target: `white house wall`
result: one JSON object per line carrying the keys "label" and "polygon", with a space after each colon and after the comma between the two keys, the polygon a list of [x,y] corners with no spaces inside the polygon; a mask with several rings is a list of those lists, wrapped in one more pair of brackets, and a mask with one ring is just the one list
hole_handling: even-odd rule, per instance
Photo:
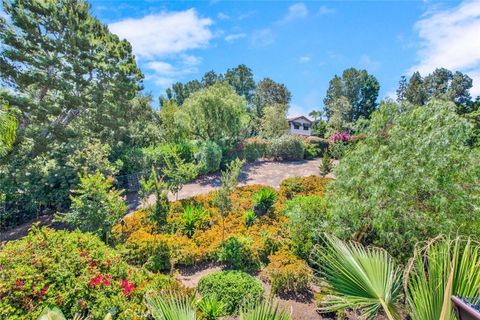
{"label": "white house wall", "polygon": [[[297,119],[299,120],[295,120],[294,122],[299,123],[300,123],[300,125],[299,129],[295,129],[294,126],[293,122],[292,122],[290,122],[290,126],[289,131],[291,134],[295,134],[299,135],[310,136],[311,134],[311,124],[301,119]],[[308,130],[304,130],[303,127],[303,125],[304,123],[308,125]]]}

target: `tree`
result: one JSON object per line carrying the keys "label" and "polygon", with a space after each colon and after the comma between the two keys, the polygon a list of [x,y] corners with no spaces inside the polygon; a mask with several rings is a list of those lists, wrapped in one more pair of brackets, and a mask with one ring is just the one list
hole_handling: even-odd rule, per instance
{"label": "tree", "polygon": [[255,89],[255,82],[253,78],[252,70],[245,65],[241,64],[235,68],[227,70],[224,77],[227,82],[232,86],[237,94],[245,98],[248,103],[250,103],[252,98],[253,92]]}
{"label": "tree", "polygon": [[215,206],[219,209],[220,214],[222,221],[222,244],[224,243],[225,237],[225,219],[231,209],[232,204],[230,199],[230,195],[238,184],[238,178],[240,174],[241,168],[245,162],[243,160],[235,159],[230,162],[227,166],[226,170],[221,173],[221,186],[216,195],[214,199]]}
{"label": "tree", "polygon": [[178,143],[185,140],[188,135],[188,125],[184,116],[184,113],[182,113],[175,100],[168,100],[163,103],[159,111],[160,125],[164,141],[169,142]]}
{"label": "tree", "polygon": [[148,202],[148,198],[153,192],[155,195],[155,203],[152,217],[159,227],[166,225],[169,209],[168,192],[168,188],[167,184],[163,180],[163,178],[158,176],[156,169],[152,166],[151,172],[148,179],[144,179],[140,180],[141,192],[144,202],[146,203]]}
{"label": "tree", "polygon": [[5,156],[11,149],[15,141],[16,137],[16,132],[18,127],[18,123],[16,118],[12,112],[4,104],[0,110],[0,157]]}
{"label": "tree", "polygon": [[336,74],[333,79],[330,81],[326,96],[324,100],[326,114],[329,119],[332,114],[333,104],[343,96],[347,99],[352,108],[349,122],[354,122],[361,117],[368,119],[373,111],[377,108],[377,99],[380,87],[376,78],[365,70],[359,70],[352,68],[345,70],[340,78]]}
{"label": "tree", "polygon": [[415,72],[410,79],[407,87],[405,93],[405,99],[411,103],[417,105],[423,105],[427,99],[427,95],[425,91],[423,78],[421,76],[419,72]]}
{"label": "tree", "polygon": [[327,127],[330,134],[337,132],[347,132],[351,130],[353,126],[351,122],[350,114],[352,113],[352,107],[350,103],[346,97],[342,96],[331,103],[330,110],[331,115],[328,122]]}
{"label": "tree", "polygon": [[265,107],[270,106],[288,106],[290,102],[291,98],[291,93],[284,84],[278,83],[269,78],[265,78],[258,82],[253,100],[255,111],[256,116],[260,118],[263,116],[263,112]]}
{"label": "tree", "polygon": [[96,124],[109,127],[113,133],[118,126],[118,122],[103,121],[101,114],[106,114],[116,119],[128,119],[129,102],[139,93],[143,76],[137,66],[129,42],[120,40],[116,35],[109,32],[108,28],[90,14],[90,6],[83,0],[40,1],[4,1],[4,11],[10,17],[9,21],[2,17],[0,21],[0,39],[2,46],[0,65],[0,72],[3,84],[14,90],[16,95],[29,98],[24,103],[14,106],[20,109],[19,121],[21,134],[27,134],[36,141],[30,155],[34,156],[47,150],[53,140],[62,138],[66,131],[82,118],[88,123],[90,129],[96,129]]}
{"label": "tree", "polygon": [[286,116],[287,106],[275,106],[277,107],[270,106],[266,106],[263,117],[261,118],[260,127],[260,135],[267,138],[274,138],[279,137],[286,133],[288,129],[288,122]]}
{"label": "tree", "polygon": [[89,231],[98,235],[108,243],[108,236],[113,225],[117,223],[126,213],[128,208],[123,201],[122,196],[123,191],[120,191],[113,188],[114,181],[112,177],[105,178],[101,173],[97,172],[93,174],[86,174],[80,177],[80,185],[78,189],[72,191],[71,200],[72,201],[71,210],[67,213],[59,215],[59,220],[67,223],[74,227],[85,231]]}
{"label": "tree", "polygon": [[332,216],[336,221],[336,231],[343,237],[382,247],[403,262],[407,259],[416,242],[423,241],[435,236],[452,232],[478,236],[480,175],[479,150],[467,145],[473,135],[472,126],[468,121],[457,114],[453,103],[442,101],[432,101],[423,106],[400,106],[395,103],[383,103],[378,111],[373,114],[368,127],[365,131],[367,138],[358,144],[344,157],[335,170],[336,179],[330,184],[329,200]]}
{"label": "tree", "polygon": [[165,166],[163,172],[165,177],[167,181],[167,185],[170,191],[176,196],[176,200],[178,200],[178,194],[185,184],[190,181],[198,175],[198,165],[190,162],[185,162],[185,160],[181,158],[178,151],[174,148],[173,152],[165,157],[164,156]]}
{"label": "tree", "polygon": [[400,80],[398,89],[396,91],[397,98],[397,102],[402,102],[406,100],[406,93],[408,86],[407,79],[405,78],[407,77],[402,75]]}
{"label": "tree", "polygon": [[226,83],[217,83],[207,88],[203,91],[195,93],[184,104],[183,109],[188,117],[191,134],[197,139],[208,140],[224,145],[223,141],[234,142],[239,138],[241,131],[246,125],[248,117],[246,110],[246,103],[244,99],[234,92],[232,88]]}
{"label": "tree", "polygon": [[207,72],[206,72],[202,78],[202,80],[201,82],[204,88],[208,87],[218,82],[224,81],[224,76],[221,74],[216,74],[216,72],[212,70]]}
{"label": "tree", "polygon": [[332,163],[328,150],[326,150],[323,155],[322,160],[319,167],[320,174],[323,178],[324,177],[329,174],[332,170]]}

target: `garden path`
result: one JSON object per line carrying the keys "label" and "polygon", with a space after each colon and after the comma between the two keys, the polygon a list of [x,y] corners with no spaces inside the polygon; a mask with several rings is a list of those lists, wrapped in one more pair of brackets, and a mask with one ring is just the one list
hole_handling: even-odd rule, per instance
{"label": "garden path", "polygon": [[[239,186],[257,184],[267,185],[272,187],[278,189],[282,180],[290,177],[299,176],[319,175],[319,167],[321,160],[322,159],[295,161],[281,161],[283,162],[274,161],[260,160],[252,163],[248,163],[243,166],[239,179]],[[216,189],[220,186],[220,174],[215,174],[203,176],[192,182],[184,186],[178,195],[178,199],[182,199],[206,193]],[[142,204],[137,193],[131,193],[126,196],[132,212]],[[148,199],[147,204],[153,204],[156,196],[152,195]],[[169,194],[169,200],[175,200],[174,194]],[[332,177],[330,173],[327,177]]]}

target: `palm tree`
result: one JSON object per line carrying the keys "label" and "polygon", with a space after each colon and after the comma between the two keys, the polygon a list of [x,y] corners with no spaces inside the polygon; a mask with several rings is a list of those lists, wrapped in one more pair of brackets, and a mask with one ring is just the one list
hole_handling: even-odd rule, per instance
{"label": "palm tree", "polygon": [[291,315],[282,310],[279,309],[278,303],[274,304],[271,302],[267,302],[263,301],[251,306],[247,306],[241,310],[240,315],[240,320],[292,320]]}
{"label": "palm tree", "polygon": [[324,277],[324,281],[330,285],[332,295],[327,297],[323,311],[336,311],[351,308],[360,310],[363,316],[368,319],[374,318],[381,309],[389,320],[400,319],[397,303],[402,287],[401,272],[387,252],[383,249],[370,247],[366,248],[356,242],[344,242],[333,236],[325,235],[326,246],[314,253],[315,261],[320,267],[319,273]]}

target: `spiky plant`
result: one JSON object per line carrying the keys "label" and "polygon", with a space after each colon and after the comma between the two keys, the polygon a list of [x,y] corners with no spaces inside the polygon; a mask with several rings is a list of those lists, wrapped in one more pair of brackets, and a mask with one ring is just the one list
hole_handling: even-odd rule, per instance
{"label": "spiky plant", "polygon": [[389,320],[400,319],[397,303],[402,286],[401,272],[387,252],[381,248],[366,247],[354,242],[344,242],[333,236],[325,235],[325,248],[316,250],[313,256],[315,262],[320,268],[319,273],[323,276],[323,280],[330,285],[331,294],[324,301],[323,311],[336,311],[348,308],[359,310],[365,319],[372,319],[382,310]]}
{"label": "spiky plant", "polygon": [[[45,307],[40,315],[37,320],[66,320],[66,318],[63,313],[59,308],[55,307],[53,308]],[[75,314],[72,320],[92,320],[91,316],[85,316],[85,317],[79,314]],[[112,320],[112,316],[109,312],[104,318],[104,320]]]}
{"label": "spiky plant", "polygon": [[224,315],[226,310],[225,304],[221,300],[214,296],[207,296],[209,297],[204,297],[197,302],[197,306],[201,313],[201,318],[207,320],[215,320]]}
{"label": "spiky plant", "polygon": [[417,248],[406,271],[405,289],[411,318],[415,320],[451,320],[456,319],[451,304],[451,296],[469,297],[474,298],[479,297],[480,279],[480,245],[470,239],[463,239],[458,237],[453,240],[438,238],[431,241],[422,248]]}
{"label": "spiky plant", "polygon": [[241,309],[240,316],[240,320],[292,320],[291,315],[283,310],[279,309],[278,303],[277,303],[263,301],[251,306],[248,305]]}
{"label": "spiky plant", "polygon": [[196,314],[191,298],[182,296],[174,295],[163,297],[157,294],[149,292],[145,296],[145,301],[148,309],[150,313],[155,320],[197,320]]}

